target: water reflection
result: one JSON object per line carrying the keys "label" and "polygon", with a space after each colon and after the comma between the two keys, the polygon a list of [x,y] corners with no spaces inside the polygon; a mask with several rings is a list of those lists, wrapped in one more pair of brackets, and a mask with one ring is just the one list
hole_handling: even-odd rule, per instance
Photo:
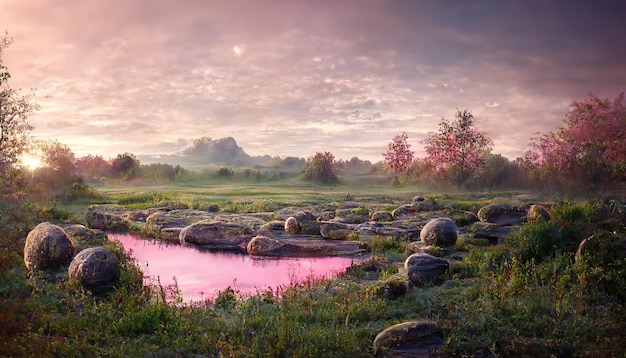
{"label": "water reflection", "polygon": [[251,294],[288,285],[311,276],[318,278],[331,277],[343,271],[352,264],[364,261],[366,257],[324,257],[312,258],[308,257],[288,258],[258,258],[234,252],[214,252],[200,249],[190,246],[173,244],[151,239],[142,239],[136,234],[127,234],[110,233],[108,237],[112,240],[119,240],[127,251],[130,251],[139,264],[146,277],[153,280],[159,279],[162,285],[173,284],[175,278],[185,301],[206,299],[229,286],[245,294]]}

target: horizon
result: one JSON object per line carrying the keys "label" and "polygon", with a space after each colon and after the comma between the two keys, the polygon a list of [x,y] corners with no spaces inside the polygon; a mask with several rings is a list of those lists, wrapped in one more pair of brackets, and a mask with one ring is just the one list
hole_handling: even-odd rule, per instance
{"label": "horizon", "polygon": [[406,132],[417,157],[424,157],[422,141],[437,131],[441,117],[452,121],[457,110],[469,109],[475,117],[475,126],[495,141],[492,152],[513,160],[523,154],[534,136],[556,130],[562,123],[570,103],[591,93],[612,100],[626,89],[626,49],[623,45],[625,2],[614,0],[594,4],[583,1],[487,1],[447,5],[434,1],[411,2],[366,0],[281,2],[277,1],[187,1],[175,2],[142,0],[107,3],[70,0],[52,5],[42,0],[0,2],[0,22],[14,43],[3,52],[3,61],[12,76],[10,84],[12,88],[36,89],[34,100],[41,108],[29,117],[37,140],[57,140],[71,148],[78,158],[88,154],[111,158],[126,151],[137,156],[178,154],[195,139],[233,137],[249,156],[309,157],[317,152],[331,152],[338,159],[358,158],[378,163],[395,135]]}

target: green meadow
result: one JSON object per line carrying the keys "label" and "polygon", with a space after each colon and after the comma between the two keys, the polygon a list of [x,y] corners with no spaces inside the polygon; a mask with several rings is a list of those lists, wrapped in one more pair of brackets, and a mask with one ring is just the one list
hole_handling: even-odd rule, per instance
{"label": "green meadow", "polygon": [[[14,219],[16,226],[0,240],[0,356],[15,357],[49,356],[70,357],[368,357],[374,355],[373,338],[385,328],[404,321],[423,319],[435,321],[445,333],[446,341],[438,355],[454,357],[569,356],[623,357],[626,353],[626,325],[624,304],[626,300],[626,258],[618,253],[625,237],[625,207],[609,198],[571,199],[538,196],[522,192],[458,193],[435,193],[414,185],[381,185],[353,180],[325,186],[302,182],[294,176],[266,182],[245,181],[177,182],[156,185],[136,184],[92,185],[90,193],[71,202],[23,207]],[[372,260],[351,267],[338,278],[297,282],[272,290],[246,296],[227,286],[215,298],[200,302],[184,302],[176,285],[142,284],[140,267],[116,242],[106,244],[122,262],[122,275],[113,290],[98,297],[56,272],[54,279],[42,273],[27,273],[22,259],[25,234],[37,221],[82,222],[89,204],[116,204],[138,209],[159,206],[228,212],[266,212],[284,208],[339,207],[349,201],[360,207],[389,210],[409,202],[418,194],[443,207],[476,212],[483,205],[496,202],[525,203],[540,202],[551,206],[552,219],[524,223],[518,231],[496,246],[482,240],[459,240],[455,247],[456,264],[452,265],[441,282],[423,287],[410,287],[402,268],[408,243],[389,237],[377,237],[371,242]],[[598,239],[593,251],[575,260],[578,244],[591,234]]]}

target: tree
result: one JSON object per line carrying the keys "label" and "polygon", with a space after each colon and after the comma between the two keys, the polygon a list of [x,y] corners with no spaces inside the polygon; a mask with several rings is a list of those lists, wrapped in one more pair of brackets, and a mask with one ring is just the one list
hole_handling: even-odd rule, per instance
{"label": "tree", "polygon": [[432,165],[436,172],[442,174],[449,175],[453,182],[459,186],[475,171],[480,167],[483,157],[490,152],[492,143],[491,139],[483,132],[478,131],[474,126],[473,117],[470,111],[466,109],[462,112],[458,110],[455,116],[457,119],[452,122],[450,122],[443,118],[439,125],[439,133],[433,135],[425,141],[425,150],[427,154],[426,160]]}
{"label": "tree", "polygon": [[306,164],[304,175],[304,179],[307,180],[326,184],[329,183],[334,183],[338,181],[338,178],[336,174],[337,170],[336,163],[334,157],[334,155],[329,152],[322,153],[318,151],[315,155],[308,158]]}
{"label": "tree", "polygon": [[21,96],[17,90],[10,88],[8,81],[11,76],[6,66],[3,65],[2,55],[4,50],[10,45],[12,41],[6,34],[0,38],[0,180],[3,184],[1,190],[12,185],[15,179],[15,164],[27,149],[30,143],[30,132],[33,128],[27,120],[29,114],[36,108],[30,101],[32,96]]}
{"label": "tree", "polygon": [[122,154],[118,154],[116,158],[111,162],[112,172],[113,176],[127,180],[133,179],[137,176],[140,165],[139,160],[132,154],[127,152]]}
{"label": "tree", "polygon": [[100,156],[87,155],[76,159],[75,164],[77,172],[79,176],[86,180],[98,180],[111,174],[112,168],[111,164]]}
{"label": "tree", "polygon": [[42,153],[42,163],[53,169],[53,170],[65,173],[69,177],[76,177],[75,156],[72,150],[66,145],[56,141],[51,141],[45,142],[40,145]]}
{"label": "tree", "polygon": [[31,190],[50,197],[66,197],[72,192],[74,184],[79,181],[75,165],[75,155],[69,147],[55,140],[38,144],[41,150],[43,168],[38,168],[34,171],[30,185]]}
{"label": "tree", "polygon": [[521,167],[528,171],[534,179],[550,183],[561,188],[565,186],[574,189],[585,187],[592,190],[599,185],[606,185],[612,182],[626,180],[626,107],[624,103],[624,94],[622,93],[614,100],[602,99],[592,94],[582,100],[575,100],[571,103],[569,112],[564,117],[564,126],[559,127],[557,131],[548,133],[532,139],[529,150],[518,161]]}
{"label": "tree", "polygon": [[388,145],[388,149],[386,153],[383,153],[383,157],[385,158],[385,162],[388,168],[397,173],[407,173],[409,170],[414,159],[414,153],[411,149],[411,145],[407,142],[408,136],[404,131],[401,135],[396,135]]}

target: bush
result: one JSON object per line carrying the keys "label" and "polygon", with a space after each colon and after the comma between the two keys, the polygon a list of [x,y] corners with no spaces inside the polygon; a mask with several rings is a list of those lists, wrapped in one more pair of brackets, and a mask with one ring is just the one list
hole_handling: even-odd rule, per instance
{"label": "bush", "polygon": [[305,172],[303,178],[306,180],[325,184],[338,183],[338,178],[336,174],[337,170],[337,166],[334,157],[334,155],[329,152],[321,153],[319,152],[308,158],[306,163]]}

